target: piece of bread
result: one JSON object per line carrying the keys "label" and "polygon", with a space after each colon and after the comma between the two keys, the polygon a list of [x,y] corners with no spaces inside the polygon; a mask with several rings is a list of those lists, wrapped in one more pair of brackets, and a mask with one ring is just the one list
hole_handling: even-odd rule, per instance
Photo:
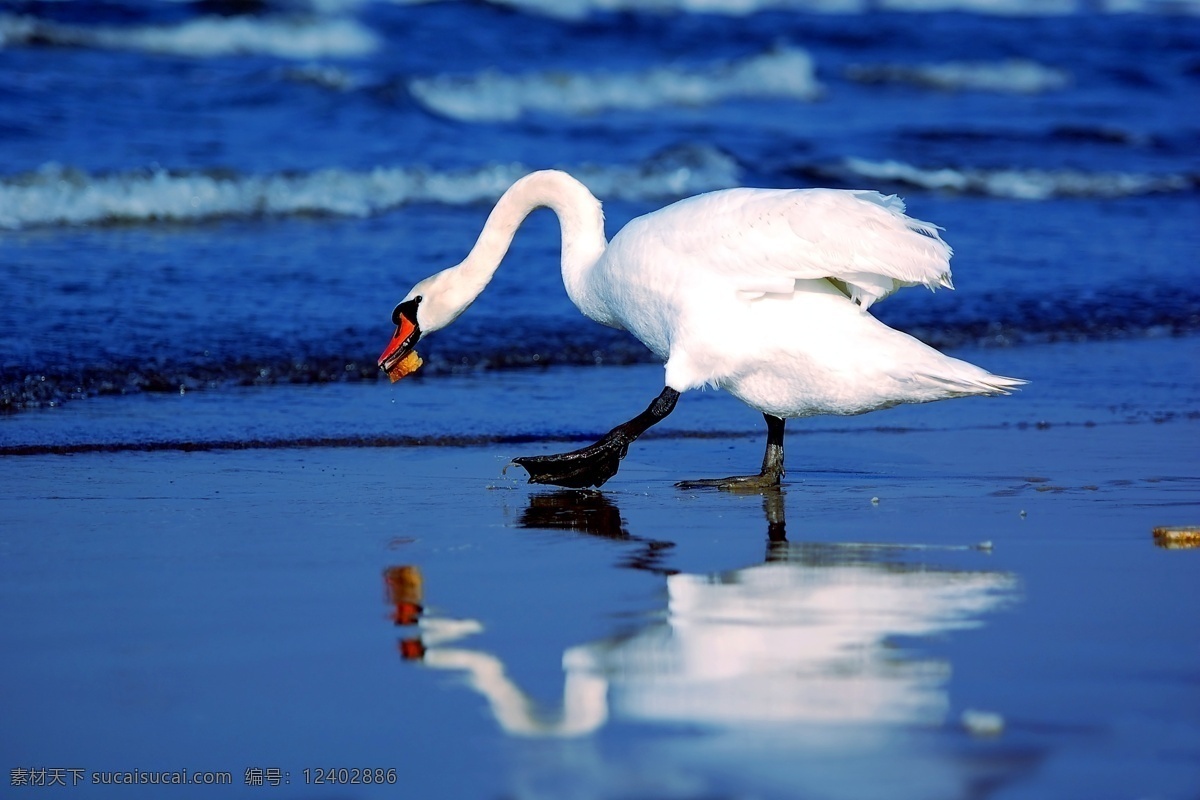
{"label": "piece of bread", "polygon": [[406,357],[395,364],[387,373],[391,382],[395,382],[415,371],[423,364],[423,361],[414,350],[409,353]]}

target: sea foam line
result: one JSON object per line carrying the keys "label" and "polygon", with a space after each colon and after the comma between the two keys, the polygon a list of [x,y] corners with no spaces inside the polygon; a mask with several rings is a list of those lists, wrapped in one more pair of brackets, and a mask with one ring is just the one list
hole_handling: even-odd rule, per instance
{"label": "sea foam line", "polygon": [[[161,169],[100,175],[51,164],[35,172],[0,180],[0,229],[105,223],[194,222],[218,218],[311,214],[364,217],[411,203],[471,204],[496,200],[514,181],[532,169],[523,164],[493,164],[462,171],[442,172],[421,167],[381,167],[368,171],[329,169],[297,174],[243,175],[209,172],[176,173]],[[607,166],[582,165],[569,170],[602,198],[641,200],[679,197],[738,184],[740,170],[734,159],[709,147],[686,147],[667,151],[640,164]]]}
{"label": "sea foam line", "polygon": [[288,59],[359,57],[372,53],[380,45],[377,36],[357,21],[343,18],[322,18],[302,16],[230,17],[205,16],[175,25],[109,26],[86,26],[55,23],[27,16],[0,15],[0,48],[36,44],[134,51],[202,58],[236,55],[265,55]]}
{"label": "sea foam line", "polygon": [[803,49],[782,47],[760,55],[698,67],[660,66],[637,72],[617,73],[546,72],[510,75],[490,69],[472,76],[441,75],[410,80],[409,91],[425,107],[444,116],[466,121],[502,121],[516,119],[529,112],[545,112],[564,115],[586,115],[613,109],[644,110],[667,106],[703,106],[734,98],[782,98],[809,101],[818,97],[823,89],[815,76],[812,57]]}
{"label": "sea foam line", "polygon": [[1068,88],[1072,79],[1068,72],[1023,59],[1010,59],[997,62],[978,62],[956,61],[934,64],[903,65],[899,64],[869,65],[851,65],[844,71],[848,79],[863,83],[905,83],[947,91],[967,90],[1025,94],[1032,94]]}
{"label": "sea foam line", "polygon": [[698,13],[743,16],[771,10],[832,14],[861,14],[879,10],[910,13],[959,12],[996,16],[1064,16],[1084,13],[1200,15],[1200,0],[485,0],[494,4],[544,16],[570,20],[583,19],[595,13],[630,12],[673,13]]}
{"label": "sea foam line", "polygon": [[848,157],[838,171],[856,178],[905,184],[921,188],[1026,200],[1043,200],[1057,197],[1112,198],[1149,194],[1189,191],[1197,187],[1196,179],[1190,176],[1173,174],[1160,175],[1118,172],[1087,172],[1073,169],[1045,170],[1038,169],[924,168],[894,160],[875,161]]}

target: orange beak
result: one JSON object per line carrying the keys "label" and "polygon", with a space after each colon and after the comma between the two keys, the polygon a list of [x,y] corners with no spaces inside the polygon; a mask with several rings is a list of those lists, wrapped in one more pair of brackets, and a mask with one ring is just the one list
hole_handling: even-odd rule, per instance
{"label": "orange beak", "polygon": [[390,342],[378,359],[378,366],[388,374],[390,379],[394,382],[416,370],[423,363],[414,348],[421,334],[415,323],[404,314],[397,314],[397,329]]}

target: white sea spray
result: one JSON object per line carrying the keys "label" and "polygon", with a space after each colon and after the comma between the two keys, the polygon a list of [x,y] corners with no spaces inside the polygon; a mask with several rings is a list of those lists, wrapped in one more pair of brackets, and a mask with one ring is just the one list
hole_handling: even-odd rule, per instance
{"label": "white sea spray", "polygon": [[1009,59],[995,62],[957,61],[929,64],[917,64],[851,65],[844,70],[848,79],[864,83],[905,83],[948,91],[985,91],[1020,94],[1033,94],[1064,89],[1071,85],[1071,76],[1067,71],[1043,65],[1027,59]]}
{"label": "white sea spray", "polygon": [[[455,171],[439,171],[420,166],[379,167],[362,171],[327,168],[310,172],[245,175],[215,171],[175,172],[159,169],[96,175],[51,163],[37,171],[0,180],[0,229],[112,223],[193,222],[225,217],[285,216],[302,214],[365,217],[411,203],[458,205],[495,201],[513,182],[532,169],[520,163],[499,163]],[[740,169],[730,157],[710,147],[678,148],[633,165],[576,165],[567,168],[601,197],[635,200],[675,198],[737,184]]]}
{"label": "white sea spray", "polygon": [[411,79],[409,89],[417,100],[435,113],[465,121],[511,121],[533,111],[565,115],[587,115],[609,110],[648,110],[666,106],[701,106],[739,98],[783,98],[810,102],[822,93],[811,55],[799,48],[781,47],[743,59],[699,65],[662,65],[635,72],[569,72],[549,71],[511,75],[490,69],[471,76],[443,75]]}
{"label": "white sea spray", "polygon": [[1056,197],[1113,198],[1154,193],[1187,191],[1194,186],[1194,180],[1185,175],[1167,174],[1160,175],[1122,172],[1090,172],[1074,169],[1001,168],[997,169],[940,167],[924,168],[894,160],[875,161],[848,157],[843,164],[845,172],[858,178],[902,183],[928,189],[1028,200],[1043,200]]}
{"label": "white sea spray", "polygon": [[544,16],[570,20],[582,19],[596,13],[630,12],[670,14],[721,14],[731,16],[746,16],[765,11],[780,10],[807,13],[843,14],[862,14],[880,10],[908,13],[958,12],[994,16],[1028,17],[1037,16],[1061,16],[1085,13],[1171,14],[1200,15],[1200,0],[486,0],[494,4]]}
{"label": "white sea spray", "polygon": [[379,45],[377,36],[360,22],[347,18],[338,18],[283,15],[254,17],[226,17],[206,16],[176,24],[115,26],[109,25],[95,26],[58,23],[24,16],[0,15],[0,48],[34,42],[61,46],[136,51],[199,58],[211,58],[235,55],[264,55],[288,59],[304,59],[365,56],[374,51]]}

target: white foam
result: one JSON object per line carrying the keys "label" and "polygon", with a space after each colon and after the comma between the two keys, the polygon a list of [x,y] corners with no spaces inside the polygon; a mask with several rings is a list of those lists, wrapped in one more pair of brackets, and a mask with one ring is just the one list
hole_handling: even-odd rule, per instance
{"label": "white foam", "polygon": [[1077,0],[882,0],[881,5],[892,11],[899,11],[924,13],[954,11],[1003,16],[1055,16],[1072,14],[1081,10],[1081,3]]}
{"label": "white foam", "polygon": [[[97,176],[51,163],[37,172],[0,181],[0,229],[112,223],[193,222],[225,217],[241,218],[305,214],[367,216],[412,203],[441,203],[455,206],[496,200],[512,182],[532,169],[513,163],[488,165],[471,170],[440,172],[420,167],[381,167],[370,171],[324,170],[309,173],[245,176],[210,173],[174,173],[158,170]],[[670,152],[633,166],[585,165],[569,169],[602,199],[642,200],[679,197],[737,184],[739,169],[730,157],[710,148],[688,148]]]}
{"label": "white foam", "polygon": [[354,73],[338,67],[319,63],[309,63],[283,69],[279,74],[285,79],[296,83],[309,84],[335,91],[348,92],[361,88],[365,83],[364,79]]}
{"label": "white foam", "polygon": [[844,162],[845,170],[851,175],[873,181],[899,182],[927,189],[967,193],[1026,200],[1042,200],[1056,197],[1113,198],[1154,193],[1187,191],[1195,188],[1195,181],[1187,176],[1113,172],[1089,172],[1068,169],[1056,170],[1024,169],[922,168],[894,160],[876,161],[852,158]]}
{"label": "white foam", "polygon": [[32,40],[39,24],[37,20],[31,17],[0,14],[0,48],[21,45]]}
{"label": "white foam", "polygon": [[1200,0],[879,0],[879,5],[893,11],[930,12],[955,11],[1004,16],[1058,16],[1085,13],[1122,13],[1200,15]]}
{"label": "white foam", "polygon": [[1124,13],[1200,15],[1200,0],[487,0],[495,4],[518,9],[525,12],[563,19],[581,19],[598,12],[704,13],[742,16],[768,10],[784,10],[813,13],[856,14],[879,10],[914,13],[953,11],[996,16],[1058,16],[1085,13]]}
{"label": "white foam", "polygon": [[957,61],[934,64],[903,65],[897,64],[875,65],[852,65],[845,70],[848,79],[866,83],[907,83],[949,91],[968,90],[1031,94],[1063,89],[1071,84],[1070,73],[1023,59],[1010,59],[998,62],[975,62]]}
{"label": "white foam", "polygon": [[0,15],[0,46],[20,45],[35,41],[65,46],[149,52],[199,58],[235,55],[264,55],[290,59],[304,59],[363,56],[373,52],[379,45],[376,35],[358,22],[350,19],[300,16],[227,17],[208,16],[173,25],[113,26],[88,26],[61,24],[22,16]]}
{"label": "white foam", "polygon": [[524,12],[564,19],[582,19],[594,12],[702,13],[742,16],[765,10],[778,9],[835,13],[856,13],[866,9],[869,0],[487,0],[495,4],[516,8]]}
{"label": "white foam", "polygon": [[415,98],[429,109],[452,118],[469,121],[513,120],[529,112],[546,112],[565,115],[585,115],[611,109],[641,110],[669,106],[706,105],[733,98],[781,98],[810,101],[820,95],[821,87],[815,77],[813,62],[807,51],[794,48],[781,48],[757,56],[700,67],[662,66],[639,72],[613,73],[546,72],[512,75],[490,70],[469,77],[446,75],[411,80],[409,87]]}

